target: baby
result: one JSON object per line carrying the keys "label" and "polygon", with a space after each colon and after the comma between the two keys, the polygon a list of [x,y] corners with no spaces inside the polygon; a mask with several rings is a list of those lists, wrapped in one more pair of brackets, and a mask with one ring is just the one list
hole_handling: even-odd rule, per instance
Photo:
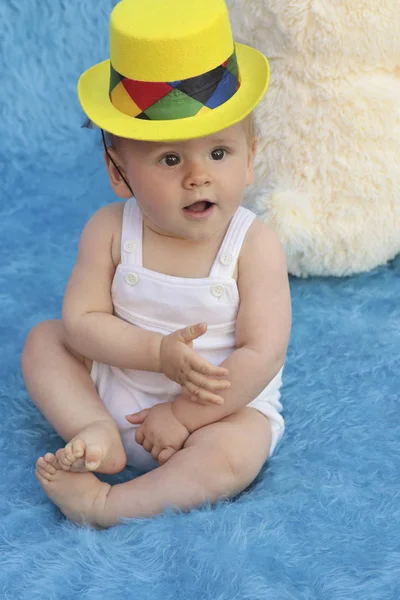
{"label": "baby", "polygon": [[[122,0],[112,11],[110,34],[111,59],[85,71],[79,82],[79,99],[89,119],[108,134],[104,157],[112,189],[121,200],[104,207],[94,214],[83,230],[76,262],[65,292],[61,321],[42,322],[29,333],[21,359],[26,388],[37,406],[66,442],[66,446],[37,460],[36,475],[48,496],[70,520],[99,527],[111,527],[125,518],[152,516],[171,506],[183,510],[236,495],[253,481],[283,434],[284,424],[281,414],[280,388],[291,323],[290,295],[284,253],[276,235],[241,205],[246,187],[252,182],[256,143],[252,112],[268,86],[268,62],[257,50],[234,43],[224,0],[203,0],[199,2]],[[99,480],[93,472],[112,474],[120,471],[128,464],[144,473],[131,481],[112,486]]]}

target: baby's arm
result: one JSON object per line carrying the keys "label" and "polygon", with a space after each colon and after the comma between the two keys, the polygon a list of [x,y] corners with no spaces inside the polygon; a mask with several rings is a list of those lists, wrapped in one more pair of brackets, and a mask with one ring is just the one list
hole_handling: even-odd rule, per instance
{"label": "baby's arm", "polygon": [[113,240],[121,225],[122,213],[120,204],[116,203],[102,208],[94,214],[85,227],[80,240],[77,261],[74,267],[67,286],[63,303],[62,318],[68,345],[87,358],[122,368],[133,368],[160,371],[160,346],[163,335],[138,328],[113,315],[113,307],[111,295],[111,287],[116,267],[113,257]]}
{"label": "baby's arm", "polygon": [[200,405],[180,396],[173,404],[173,412],[182,424],[191,432],[237,411],[255,399],[283,366],[289,340],[291,324],[291,310],[290,295],[285,255],[277,235],[257,220],[250,229],[243,245],[238,267],[238,284],[240,296],[240,306],[237,319],[236,332],[236,350],[220,365],[229,369],[231,388],[219,392],[225,403],[221,406]]}

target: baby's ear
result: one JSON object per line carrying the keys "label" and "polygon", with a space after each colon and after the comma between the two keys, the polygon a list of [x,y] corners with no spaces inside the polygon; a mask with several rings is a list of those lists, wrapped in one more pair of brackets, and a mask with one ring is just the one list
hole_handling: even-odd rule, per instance
{"label": "baby's ear", "polygon": [[104,159],[110,182],[110,184],[114,192],[119,198],[128,199],[132,197],[132,194],[127,185],[125,180],[127,180],[127,176],[122,166],[117,153],[112,147],[108,147],[107,151],[104,151]]}
{"label": "baby's ear", "polygon": [[248,166],[246,184],[249,185],[253,182],[254,174],[253,166],[254,160],[256,154],[258,141],[256,137],[254,137],[252,142],[250,144],[249,142],[248,161]]}
{"label": "baby's ear", "polygon": [[253,162],[254,159],[257,151],[258,143],[258,138],[255,136],[254,136],[251,142],[250,144],[249,142],[249,152],[251,156],[251,161]]}

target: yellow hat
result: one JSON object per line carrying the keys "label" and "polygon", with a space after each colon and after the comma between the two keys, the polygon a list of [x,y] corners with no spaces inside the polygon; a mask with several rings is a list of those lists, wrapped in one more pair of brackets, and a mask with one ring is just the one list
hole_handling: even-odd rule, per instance
{"label": "yellow hat", "polygon": [[110,19],[110,59],[95,65],[83,73],[78,82],[78,95],[84,112],[95,125],[117,136],[148,141],[164,141],[183,140],[205,136],[224,129],[240,121],[254,109],[267,89],[269,78],[269,65],[265,56],[253,48],[233,42],[228,13],[224,0],[122,0],[113,9]]}

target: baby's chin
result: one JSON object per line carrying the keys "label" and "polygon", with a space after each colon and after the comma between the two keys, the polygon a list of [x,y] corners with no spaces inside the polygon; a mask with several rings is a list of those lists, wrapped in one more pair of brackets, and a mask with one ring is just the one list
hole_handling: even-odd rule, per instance
{"label": "baby's chin", "polygon": [[160,217],[156,219],[147,217],[144,220],[145,226],[153,232],[161,236],[189,242],[206,242],[225,235],[228,226],[233,214],[227,214],[219,209],[218,204],[214,204],[205,211],[193,212],[182,209],[173,219],[171,215],[164,221]]}

